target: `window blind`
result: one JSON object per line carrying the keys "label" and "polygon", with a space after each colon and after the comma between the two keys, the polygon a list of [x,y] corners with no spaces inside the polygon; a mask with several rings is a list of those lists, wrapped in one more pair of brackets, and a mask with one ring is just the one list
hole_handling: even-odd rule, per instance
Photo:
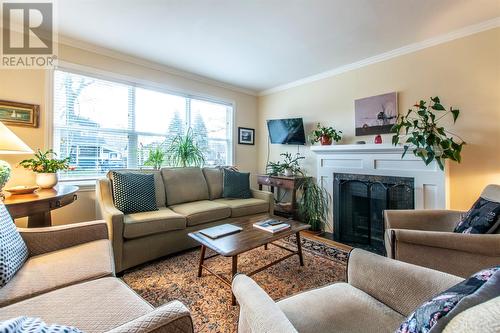
{"label": "window blind", "polygon": [[143,168],[151,150],[158,147],[165,150],[176,136],[186,133],[191,128],[204,152],[207,165],[232,165],[232,106],[226,103],[218,103],[188,96],[176,95],[145,88],[59,70],[54,72],[53,117],[53,149],[60,158],[70,157],[70,165],[76,167],[75,171],[61,173],[61,179],[84,180],[96,179],[112,169],[127,168]]}

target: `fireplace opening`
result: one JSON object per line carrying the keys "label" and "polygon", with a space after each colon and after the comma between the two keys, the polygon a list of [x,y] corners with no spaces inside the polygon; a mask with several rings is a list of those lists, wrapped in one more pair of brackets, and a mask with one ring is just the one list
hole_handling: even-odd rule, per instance
{"label": "fireplace opening", "polygon": [[387,209],[414,209],[414,179],[409,177],[403,177],[368,175],[340,173],[334,173],[333,206],[334,229],[333,236],[334,240],[351,246],[358,247],[380,254],[385,254],[384,239],[384,230],[383,211]]}

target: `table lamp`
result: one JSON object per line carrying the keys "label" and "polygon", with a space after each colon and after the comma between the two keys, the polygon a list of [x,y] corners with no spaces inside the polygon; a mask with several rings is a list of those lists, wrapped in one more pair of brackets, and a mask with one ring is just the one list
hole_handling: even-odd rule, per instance
{"label": "table lamp", "polygon": [[[32,154],[33,150],[20,139],[9,129],[2,123],[0,121],[0,154]],[[11,168],[8,162],[0,160],[0,200],[3,200],[4,196],[3,192],[3,188],[9,179],[11,172]]]}

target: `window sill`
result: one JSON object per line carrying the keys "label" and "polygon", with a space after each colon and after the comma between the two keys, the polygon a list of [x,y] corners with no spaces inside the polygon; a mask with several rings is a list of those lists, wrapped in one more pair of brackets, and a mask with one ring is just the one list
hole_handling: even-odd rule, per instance
{"label": "window sill", "polygon": [[95,191],[96,180],[60,180],[59,183],[63,185],[74,185],[79,187],[79,192],[88,192]]}

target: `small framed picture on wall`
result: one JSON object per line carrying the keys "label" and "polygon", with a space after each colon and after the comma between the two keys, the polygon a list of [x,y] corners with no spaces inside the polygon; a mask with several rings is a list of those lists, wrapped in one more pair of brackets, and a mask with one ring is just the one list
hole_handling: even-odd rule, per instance
{"label": "small framed picture on wall", "polygon": [[255,130],[250,128],[238,127],[238,144],[254,145],[255,139]]}

